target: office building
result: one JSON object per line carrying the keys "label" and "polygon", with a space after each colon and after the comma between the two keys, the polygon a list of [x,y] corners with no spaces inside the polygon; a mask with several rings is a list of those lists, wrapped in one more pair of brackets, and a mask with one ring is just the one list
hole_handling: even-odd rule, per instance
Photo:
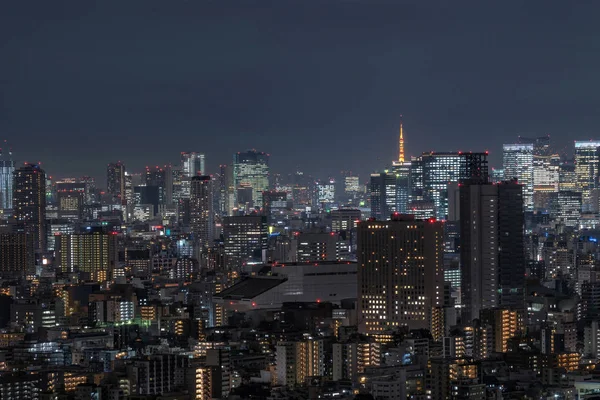
{"label": "office building", "polygon": [[334,202],[336,197],[335,192],[335,181],[332,179],[324,182],[317,183],[317,203],[320,208],[325,209],[329,209]]}
{"label": "office building", "polygon": [[569,191],[560,191],[557,195],[557,219],[563,226],[574,228],[578,227],[582,210],[582,198],[583,194],[579,192]]}
{"label": "office building", "polygon": [[296,251],[296,257],[294,261],[300,262],[323,261],[335,261],[340,259],[339,256],[338,247],[339,235],[334,233],[314,232],[302,232],[292,237],[292,249]]}
{"label": "office building", "polygon": [[61,219],[65,219],[74,221],[81,220],[83,216],[83,211],[85,200],[85,190],[76,190],[57,189],[58,217]]}
{"label": "office building", "polygon": [[87,273],[90,279],[100,282],[112,278],[112,272],[118,263],[118,258],[117,235],[112,232],[104,232],[100,229],[90,228],[88,232],[75,234],[61,235],[56,238],[56,257],[59,268],[62,272],[78,272]]}
{"label": "office building", "polygon": [[235,190],[233,176],[233,169],[231,165],[226,165],[222,164],[224,165],[220,165],[219,183],[220,199],[220,206],[219,211],[221,216],[226,216],[232,214],[235,203]]}
{"label": "office building", "polygon": [[411,200],[424,200],[433,203],[437,219],[444,220],[448,218],[448,184],[458,182],[475,177],[488,177],[488,169],[487,152],[482,153],[445,152],[440,153],[439,152],[424,153],[419,157],[411,160],[411,180],[412,184],[411,193]]}
{"label": "office building", "polygon": [[386,170],[385,172],[375,174],[371,174],[370,181],[371,217],[380,220],[384,220],[390,218],[390,215],[398,211],[398,195],[397,178],[395,174]]}
{"label": "office building", "polygon": [[22,277],[29,273],[35,272],[35,256],[33,235],[24,233],[0,233],[0,273],[4,278],[11,277]]}
{"label": "office building", "polygon": [[[251,192],[251,197],[254,207],[260,207],[262,204],[262,193],[269,190],[269,154],[262,152],[258,152],[254,149],[246,152],[239,152],[234,155],[233,164],[233,174],[234,186],[236,193],[245,188],[249,188]],[[239,203],[239,197],[235,200]]]}
{"label": "office building", "polygon": [[576,190],[582,193],[582,211],[598,212],[599,205],[593,201],[593,191],[599,188],[598,183],[600,164],[600,141],[575,141],[575,158]]}
{"label": "office building", "polygon": [[8,210],[13,208],[12,202],[13,192],[13,174],[15,169],[15,165],[12,159],[12,154],[10,151],[8,154],[9,156],[7,160],[4,156],[0,148],[0,210]]}
{"label": "office building", "polygon": [[359,177],[357,176],[345,176],[344,179],[344,193],[349,197],[356,195],[360,190],[360,186]]}
{"label": "office building", "polygon": [[260,262],[266,260],[266,255],[268,236],[268,224],[265,216],[253,216],[237,216],[225,217],[223,220],[223,232],[226,263],[228,270],[233,271],[238,271],[245,262],[252,261],[256,261]]}
{"label": "office building", "polygon": [[112,163],[108,164],[107,169],[107,193],[112,196],[113,200],[117,201],[118,204],[123,204],[124,201],[126,201],[125,196],[125,165],[119,161],[116,163]]}
{"label": "office building", "polygon": [[392,167],[392,172],[396,177],[396,192],[397,212],[402,213],[407,213],[409,210],[409,206],[411,199],[411,162],[393,162]]}
{"label": "office building", "polygon": [[186,199],[190,198],[191,192],[191,178],[197,176],[206,175],[205,158],[204,154],[196,152],[181,152],[181,159],[179,188],[180,192],[177,197]]}
{"label": "office building", "polygon": [[181,167],[184,177],[191,178],[195,176],[206,175],[205,160],[205,155],[201,153],[197,152],[181,152]]}
{"label": "office building", "polygon": [[46,207],[46,176],[44,170],[38,165],[28,164],[14,171],[13,215],[20,231],[33,235],[35,248],[42,251],[46,251],[46,221],[45,217]]}
{"label": "office building", "polygon": [[505,144],[503,147],[503,164],[505,179],[511,180],[516,179],[519,184],[523,185],[523,197],[524,205],[526,210],[533,210],[534,172],[533,161],[534,157],[533,152],[534,148],[533,144]]}
{"label": "office building", "polygon": [[262,207],[263,215],[267,216],[267,221],[269,225],[284,225],[285,213],[292,209],[292,201],[288,199],[288,193],[281,191],[267,191],[263,193],[263,202]]}
{"label": "office building", "polygon": [[359,331],[366,333],[380,333],[398,328],[405,325],[410,329],[430,329],[432,309],[443,305],[443,254],[444,242],[443,223],[435,220],[418,221],[412,216],[397,214],[389,221],[365,221],[358,224],[358,295]]}
{"label": "office building", "polygon": [[500,184],[493,184],[483,181],[463,182],[460,188],[460,224],[462,279],[461,289],[463,312],[463,322],[468,323],[479,316],[480,310],[500,307],[524,311],[525,266],[524,239],[524,219],[522,186],[514,181],[507,181]]}
{"label": "office building", "polygon": [[559,191],[578,191],[579,184],[578,183],[576,169],[575,165],[566,163],[562,163],[559,167]]}
{"label": "office building", "polygon": [[207,247],[211,245],[214,239],[214,222],[213,199],[213,183],[210,176],[203,175],[190,178],[191,185],[190,202],[190,231],[198,243],[202,247]]}
{"label": "office building", "polygon": [[158,202],[160,204],[172,204],[173,198],[173,177],[172,168],[167,165],[163,167],[156,166],[152,167],[146,167],[144,178],[144,184],[148,187],[156,187],[159,195]]}

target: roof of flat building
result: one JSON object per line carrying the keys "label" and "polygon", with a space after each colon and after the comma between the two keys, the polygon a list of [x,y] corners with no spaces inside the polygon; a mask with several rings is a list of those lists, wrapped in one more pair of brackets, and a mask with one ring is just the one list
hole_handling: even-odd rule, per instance
{"label": "roof of flat building", "polygon": [[216,297],[226,299],[251,299],[281,284],[287,280],[277,277],[250,277],[252,278],[247,278],[236,284],[213,296]]}

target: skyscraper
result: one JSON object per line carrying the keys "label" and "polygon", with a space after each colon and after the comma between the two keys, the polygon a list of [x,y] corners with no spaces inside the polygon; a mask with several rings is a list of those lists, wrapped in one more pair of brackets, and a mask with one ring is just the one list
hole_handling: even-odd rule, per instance
{"label": "skyscraper", "polygon": [[448,184],[475,177],[488,177],[488,169],[487,152],[483,153],[444,152],[442,153],[433,152],[424,153],[419,157],[411,160],[411,178],[413,187],[411,196],[413,200],[420,200],[419,195],[424,200],[432,202],[435,208],[437,219],[444,220],[448,218]]}
{"label": "skyscraper", "polygon": [[14,162],[11,157],[13,153],[9,152],[8,155],[8,159],[4,158],[3,157],[2,149],[0,149],[0,209],[13,209],[13,174],[15,169]]}
{"label": "skyscraper", "polygon": [[387,171],[381,173],[371,174],[370,183],[371,217],[380,220],[388,219],[393,212],[398,212],[398,197],[397,178],[395,174]]}
{"label": "skyscraper", "polygon": [[441,306],[443,302],[443,252],[444,244],[443,223],[433,220],[415,220],[413,216],[395,214],[390,221],[375,221],[371,220],[360,222],[358,226],[358,297],[359,331],[366,333],[381,333],[405,325],[411,329],[430,329],[433,308]]}
{"label": "skyscraper", "polygon": [[523,187],[514,181],[492,184],[486,181],[464,181],[460,188],[460,224],[462,279],[461,285],[463,310],[463,322],[468,323],[478,317],[481,310],[499,307],[516,309],[522,311],[524,307],[525,266],[524,237]]}
{"label": "skyscraper", "polygon": [[560,156],[557,154],[553,154],[550,145],[550,137],[548,136],[533,138],[527,138],[519,137],[519,144],[530,144],[533,148],[533,159],[532,163],[533,173],[533,202],[536,209],[547,209],[548,205],[546,200],[550,193],[558,192],[559,182],[559,174]]}
{"label": "skyscraper", "polygon": [[191,190],[191,178],[195,176],[206,175],[205,160],[205,155],[197,152],[181,152],[181,171],[182,179],[181,183],[182,197],[186,198],[190,198]]}
{"label": "skyscraper", "polygon": [[210,176],[193,176],[191,180],[190,215],[190,230],[201,247],[207,247],[211,245],[213,241],[214,229],[213,193],[213,183]]}
{"label": "skyscraper", "polygon": [[599,205],[594,203],[592,193],[595,190],[599,188],[598,182],[600,167],[600,141],[575,141],[575,170],[577,183],[576,190],[582,193],[582,207],[583,211],[598,211]]}
{"label": "skyscraper", "polygon": [[163,167],[156,166],[154,167],[146,167],[145,176],[144,174],[145,185],[151,187],[157,187],[159,195],[159,204],[172,204],[173,196],[173,178],[171,166],[167,165]]}
{"label": "skyscraper", "polygon": [[227,268],[231,271],[237,271],[241,268],[242,264],[250,260],[259,261],[266,261],[266,255],[268,236],[268,228],[266,216],[232,216],[223,218],[223,230],[225,255]]}
{"label": "skyscraper", "polygon": [[235,204],[235,191],[233,179],[233,170],[231,165],[224,165],[220,165],[219,184],[219,197],[220,195],[219,204],[219,215],[224,216],[231,215]]}
{"label": "skyscraper", "polygon": [[46,175],[43,169],[38,165],[28,164],[14,171],[13,194],[13,207],[14,211],[13,215],[17,223],[19,230],[33,235],[36,250],[46,251],[46,221],[45,217],[46,205]]}
{"label": "skyscraper", "polygon": [[126,181],[125,176],[125,165],[119,161],[116,163],[112,163],[108,164],[107,169],[107,193],[113,196],[113,199],[118,200],[118,204],[122,204],[126,201],[125,196],[125,185]]}
{"label": "skyscraper", "polygon": [[233,171],[234,185],[236,192],[244,188],[251,188],[252,194],[252,200],[255,207],[262,205],[262,192],[269,190],[269,154],[262,152],[258,152],[254,149],[246,152],[239,152],[234,155],[233,166]]}
{"label": "skyscraper", "polygon": [[505,179],[516,179],[523,187],[523,193],[524,205],[526,210],[533,210],[534,173],[533,162],[534,154],[533,156],[534,144],[505,144],[503,147],[503,166]]}

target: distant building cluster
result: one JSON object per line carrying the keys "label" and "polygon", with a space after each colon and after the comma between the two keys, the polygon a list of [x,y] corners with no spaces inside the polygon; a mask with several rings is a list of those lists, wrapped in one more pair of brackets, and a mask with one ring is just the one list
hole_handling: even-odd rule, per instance
{"label": "distant building cluster", "polygon": [[600,396],[600,173],[600,141],[575,141],[572,157],[556,152],[548,136],[504,144],[500,169],[488,166],[488,152],[430,151],[409,158],[405,154],[405,135],[401,124],[397,159],[362,183],[358,174],[342,170],[340,176],[317,179],[300,171],[287,175],[272,172],[268,153],[251,150],[234,154],[231,162],[209,172],[203,152],[185,151],[176,165],[154,165],[135,172],[120,161],[108,163],[105,183],[86,176],[53,178],[38,164],[15,165],[12,153],[0,153],[0,398],[48,400],[372,399],[393,400],[590,399]]}

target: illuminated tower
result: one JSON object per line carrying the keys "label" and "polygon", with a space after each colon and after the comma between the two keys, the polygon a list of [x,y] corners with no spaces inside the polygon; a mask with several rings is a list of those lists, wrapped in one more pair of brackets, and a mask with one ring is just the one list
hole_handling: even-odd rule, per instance
{"label": "illuminated tower", "polygon": [[400,128],[399,147],[399,155],[398,162],[400,163],[404,163],[405,161],[404,145],[403,130],[402,121],[400,124]]}

